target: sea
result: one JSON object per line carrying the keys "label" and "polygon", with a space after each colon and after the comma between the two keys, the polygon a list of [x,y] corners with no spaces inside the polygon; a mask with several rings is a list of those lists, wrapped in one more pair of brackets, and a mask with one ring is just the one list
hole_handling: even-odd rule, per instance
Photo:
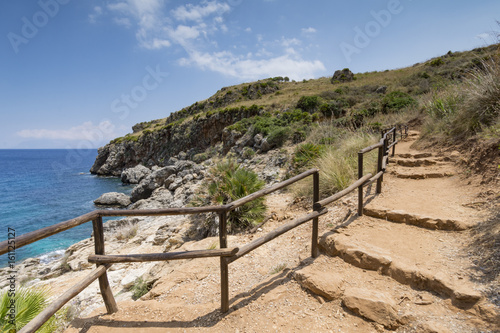
{"label": "sea", "polygon": [[[8,239],[9,228],[14,229],[16,236],[74,218],[97,209],[93,202],[102,194],[108,192],[119,192],[129,194],[133,188],[129,185],[123,185],[117,177],[100,177],[90,174],[89,170],[93,164],[97,155],[97,149],[38,149],[34,150],[24,149],[20,150],[10,149],[0,151],[0,242]],[[75,243],[91,236],[93,223],[89,222],[74,228],[52,236],[15,250],[15,263],[21,263],[24,259],[32,257],[39,257],[42,262],[48,262],[62,256],[66,248]],[[1,255],[0,260],[0,267],[5,267],[8,263],[7,255]]]}

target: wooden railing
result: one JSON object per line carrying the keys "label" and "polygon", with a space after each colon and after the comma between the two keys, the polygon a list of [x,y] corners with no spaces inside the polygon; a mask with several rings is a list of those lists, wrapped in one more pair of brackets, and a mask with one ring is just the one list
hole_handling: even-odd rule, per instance
{"label": "wooden railing", "polygon": [[[34,332],[39,328],[64,305],[87,287],[94,281],[98,279],[102,297],[108,313],[115,313],[118,309],[107,276],[107,270],[114,263],[159,261],[214,257],[220,257],[221,289],[221,310],[226,313],[229,309],[229,288],[228,265],[273,239],[307,222],[312,220],[312,233],[311,256],[316,258],[319,254],[318,243],[318,232],[319,216],[326,214],[328,210],[325,206],[358,189],[358,214],[363,215],[363,188],[377,180],[377,193],[381,193],[383,177],[388,161],[389,149],[393,148],[393,156],[395,146],[398,142],[397,133],[399,129],[401,139],[407,136],[407,126],[402,127],[392,127],[382,131],[382,138],[378,143],[362,150],[358,154],[358,180],[347,188],[327,198],[320,200],[319,183],[319,173],[317,169],[311,169],[287,180],[256,192],[225,205],[217,206],[175,208],[147,210],[97,210],[70,220],[24,234],[16,238],[16,247],[18,248],[85,223],[92,221],[94,238],[95,254],[88,257],[88,261],[98,266],[86,277],[58,298],[19,331],[22,332]],[[106,255],[103,228],[103,217],[116,216],[161,216],[199,214],[213,212],[219,214],[219,237],[220,249],[148,254]],[[235,247],[229,249],[227,241],[227,213],[251,201],[284,188],[309,176],[313,176],[313,212],[298,218],[239,248]],[[374,176],[370,173],[363,175],[363,155],[378,148],[377,174]],[[7,253],[9,249],[8,241],[0,242],[0,255]]]}

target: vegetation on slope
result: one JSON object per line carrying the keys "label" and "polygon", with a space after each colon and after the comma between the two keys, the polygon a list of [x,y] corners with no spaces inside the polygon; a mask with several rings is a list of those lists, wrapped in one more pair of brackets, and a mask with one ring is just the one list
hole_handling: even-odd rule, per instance
{"label": "vegetation on slope", "polygon": [[[329,174],[323,174],[325,195],[342,189],[356,177],[355,151],[376,141],[380,129],[390,125],[410,122],[415,125],[425,122],[424,129],[427,138],[447,142],[480,134],[495,138],[499,137],[499,81],[498,44],[465,52],[449,52],[442,56],[402,69],[355,74],[352,81],[341,82],[327,78],[298,82],[279,77],[223,88],[207,100],[196,103],[173,114],[166,118],[136,125],[133,133],[122,138],[114,139],[114,144],[125,141],[140,144],[143,137],[177,128],[184,129],[181,134],[187,136],[197,132],[194,125],[212,117],[230,115],[234,122],[226,126],[219,137],[213,140],[210,147],[193,147],[187,157],[201,161],[214,156],[223,156],[231,151],[234,157],[242,160],[264,151],[263,147],[249,143],[235,150],[235,143],[241,138],[251,138],[260,134],[269,145],[268,149],[290,144],[299,144],[290,162],[290,175],[301,171],[308,167],[318,167]],[[156,136],[155,140],[179,135],[168,133]],[[371,170],[368,165],[371,161],[368,157],[366,170]],[[221,140],[222,147],[217,145],[217,140]]]}
{"label": "vegetation on slope", "polygon": [[[233,160],[227,159],[218,162],[209,172],[209,176],[204,181],[202,188],[194,202],[197,205],[221,205],[226,204],[246,196],[263,188],[265,183],[259,179],[256,173],[242,167]],[[227,216],[227,223],[231,230],[241,230],[259,223],[265,218],[266,207],[263,196],[250,202],[229,212]]]}

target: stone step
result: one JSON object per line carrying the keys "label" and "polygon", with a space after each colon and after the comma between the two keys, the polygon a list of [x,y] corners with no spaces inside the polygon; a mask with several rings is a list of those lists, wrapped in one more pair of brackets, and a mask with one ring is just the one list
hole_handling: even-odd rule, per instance
{"label": "stone step", "polygon": [[482,295],[469,284],[463,280],[456,279],[442,272],[430,270],[395,255],[384,249],[368,243],[354,241],[350,237],[343,234],[327,233],[320,238],[320,246],[329,256],[338,256],[348,263],[359,268],[376,271],[380,274],[388,276],[398,282],[420,290],[435,292],[443,297],[451,299],[453,305],[460,308],[468,309],[472,307],[482,299]]}
{"label": "stone step", "polygon": [[390,163],[394,163],[400,166],[407,167],[417,167],[434,165],[441,164],[439,160],[435,159],[427,159],[429,158],[421,159],[412,159],[394,158],[389,159]]}
{"label": "stone step", "polygon": [[376,218],[398,223],[403,223],[433,230],[464,231],[472,227],[472,225],[464,222],[451,219],[444,219],[409,213],[401,210],[392,210],[384,208],[378,208],[366,206],[363,211],[365,215]]}
{"label": "stone step", "polygon": [[400,153],[395,155],[402,158],[410,158],[417,159],[428,158],[433,156],[433,154],[428,152],[424,152],[420,153]]}
{"label": "stone step", "polygon": [[[437,312],[447,320],[437,327],[441,328],[437,332],[459,331],[464,332],[474,331],[474,327],[468,327],[458,315],[457,311],[469,316],[474,316],[492,322],[493,318],[486,318],[475,310],[460,310],[446,302],[437,294],[416,289],[406,284],[399,283],[389,276],[381,275],[375,271],[359,268],[346,262],[337,256],[321,255],[317,258],[308,258],[301,262],[301,266],[291,272],[291,276],[301,285],[303,289],[308,290],[321,303],[332,301],[336,304],[340,300],[342,305],[355,315],[365,318],[369,322],[374,322],[390,330],[399,328],[402,333],[408,329],[418,327],[417,332],[434,332],[420,327],[422,322],[429,323],[435,320]],[[490,308],[486,302],[481,302],[475,307],[484,311]],[[384,331],[380,326],[377,331]]]}
{"label": "stone step", "polygon": [[418,180],[422,179],[439,178],[444,178],[451,177],[455,175],[453,172],[447,171],[430,171],[424,172],[426,171],[418,172],[407,172],[396,170],[391,170],[390,173],[398,178],[405,179],[413,179]]}

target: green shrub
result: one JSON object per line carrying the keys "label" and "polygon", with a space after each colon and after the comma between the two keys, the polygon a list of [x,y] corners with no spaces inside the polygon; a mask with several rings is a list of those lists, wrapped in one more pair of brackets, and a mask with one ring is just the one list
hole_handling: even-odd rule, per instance
{"label": "green shrub", "polygon": [[[4,292],[0,297],[0,324],[1,332],[14,332],[18,331],[34,318],[49,305],[49,294],[47,289],[21,287],[16,290],[14,298],[9,297],[8,292]],[[54,332],[58,326],[57,321],[55,316],[53,316],[36,332]],[[12,298],[14,301],[16,313],[14,325],[9,321],[9,306]]]}
{"label": "green shrub", "polygon": [[[202,185],[202,188],[194,202],[196,204],[213,204],[222,205],[246,196],[263,188],[264,182],[260,180],[255,172],[245,169],[232,160],[225,160],[217,163],[209,172]],[[241,230],[257,224],[261,222],[265,216],[266,206],[264,202],[264,198],[258,198],[228,213],[227,219],[228,225],[232,230]]]}
{"label": "green shrub", "polygon": [[282,116],[282,120],[287,124],[290,124],[300,122],[304,124],[310,124],[312,121],[312,117],[310,113],[306,112],[301,109],[296,109],[292,111],[283,112]]}
{"label": "green shrub", "polygon": [[320,104],[320,100],[319,96],[302,96],[299,100],[296,106],[298,108],[304,111],[306,111],[312,113],[318,108]]}
{"label": "green shrub", "polygon": [[452,88],[435,96],[427,108],[429,119],[424,129],[424,135],[432,133],[442,135],[444,139],[449,138],[461,138],[470,136],[478,133],[487,128],[497,126],[500,122],[500,66],[497,62],[493,61],[484,62],[482,66],[484,69],[475,69],[460,88]]}
{"label": "green shrub", "polygon": [[442,58],[437,58],[435,59],[430,62],[430,66],[436,67],[440,66],[444,64],[444,62]]}
{"label": "green shrub", "polygon": [[319,110],[324,116],[329,117],[333,117],[338,118],[344,115],[345,113],[345,109],[348,105],[348,103],[343,99],[337,99],[327,103],[325,103],[320,106]]}
{"label": "green shrub", "polygon": [[324,152],[324,146],[311,143],[305,143],[296,147],[293,158],[294,168],[298,170],[305,169],[303,168],[307,167],[317,158]]}
{"label": "green shrub", "polygon": [[273,127],[267,138],[268,143],[273,147],[280,147],[289,139],[292,134],[292,131],[290,127],[286,126],[284,127]]}
{"label": "green shrub", "polygon": [[254,150],[252,148],[248,147],[244,147],[241,154],[242,158],[246,159],[250,159],[251,158],[256,154]]}
{"label": "green shrub", "polygon": [[193,161],[198,164],[210,158],[208,154],[205,151],[204,153],[200,153],[193,156]]}
{"label": "green shrub", "polygon": [[408,106],[417,104],[416,100],[412,98],[409,94],[399,91],[393,91],[385,96],[382,101],[382,112],[386,113],[398,111]]}

